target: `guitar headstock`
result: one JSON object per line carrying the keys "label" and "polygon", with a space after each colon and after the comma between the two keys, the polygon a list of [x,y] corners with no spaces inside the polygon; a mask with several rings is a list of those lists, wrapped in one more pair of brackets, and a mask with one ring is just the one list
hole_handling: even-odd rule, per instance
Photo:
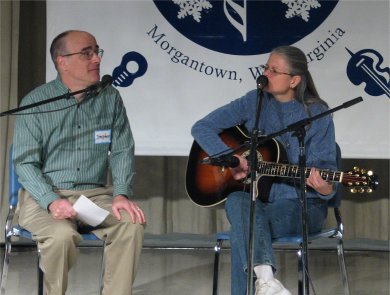
{"label": "guitar headstock", "polygon": [[342,182],[345,186],[349,188],[352,193],[365,193],[363,192],[370,193],[376,189],[379,183],[378,176],[373,173],[373,171],[364,169],[357,167],[352,168],[354,169],[344,172]]}

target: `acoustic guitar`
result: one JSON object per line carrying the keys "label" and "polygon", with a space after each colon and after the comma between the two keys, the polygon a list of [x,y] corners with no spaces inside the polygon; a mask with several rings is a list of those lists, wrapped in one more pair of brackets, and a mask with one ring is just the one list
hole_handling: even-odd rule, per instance
{"label": "acoustic guitar", "polygon": [[[195,140],[191,148],[186,171],[186,188],[189,198],[196,204],[203,207],[210,207],[220,204],[225,201],[228,195],[235,191],[244,191],[249,192],[250,188],[250,177],[240,181],[235,180],[232,175],[229,168],[209,165],[200,162],[209,155],[199,146]],[[274,181],[281,177],[296,178],[300,178],[299,166],[285,163],[287,157],[282,145],[276,139],[271,139],[260,145],[257,149],[258,164],[256,176],[256,196],[264,202],[267,202],[271,187]],[[332,171],[328,169],[319,169],[320,174],[323,179],[330,182],[338,182],[351,189],[352,192],[370,192],[378,186],[378,177],[371,171],[366,171],[355,166],[354,169],[346,172],[338,171]],[[220,136],[226,145],[233,149],[238,149],[237,154],[247,158],[249,154],[249,148],[244,143],[251,140],[241,126],[236,126],[223,131]],[[305,178],[309,177],[312,168],[305,168]]]}

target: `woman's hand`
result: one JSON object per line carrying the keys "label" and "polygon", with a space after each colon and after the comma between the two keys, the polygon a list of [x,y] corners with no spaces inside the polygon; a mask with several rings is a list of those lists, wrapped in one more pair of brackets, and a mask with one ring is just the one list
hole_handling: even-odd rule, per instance
{"label": "woman's hand", "polygon": [[329,183],[323,179],[320,175],[319,170],[315,168],[312,168],[310,174],[310,175],[307,179],[307,185],[311,187],[319,193],[323,195],[328,195],[332,193],[333,191],[333,184]]}
{"label": "woman's hand", "polygon": [[247,177],[247,176],[249,172],[249,167],[247,159],[237,154],[233,156],[237,157],[240,161],[240,163],[237,167],[233,168],[229,168],[235,180],[241,180]]}

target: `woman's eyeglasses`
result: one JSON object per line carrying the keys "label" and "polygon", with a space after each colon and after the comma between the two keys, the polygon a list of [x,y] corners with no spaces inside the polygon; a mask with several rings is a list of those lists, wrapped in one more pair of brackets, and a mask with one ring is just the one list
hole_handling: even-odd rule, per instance
{"label": "woman's eyeglasses", "polygon": [[260,65],[260,69],[261,68],[263,73],[265,73],[267,71],[272,75],[285,75],[294,76],[294,74],[283,72],[278,71],[273,68],[270,68],[269,65],[265,64],[266,65]]}

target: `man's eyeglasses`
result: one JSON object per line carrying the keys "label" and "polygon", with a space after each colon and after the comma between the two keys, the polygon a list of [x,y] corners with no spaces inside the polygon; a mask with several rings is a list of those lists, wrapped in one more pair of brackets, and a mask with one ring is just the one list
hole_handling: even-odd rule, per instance
{"label": "man's eyeglasses", "polygon": [[266,71],[270,71],[268,72],[272,75],[285,75],[294,76],[294,74],[283,72],[281,72],[269,67],[270,66],[266,64],[264,65],[260,65],[260,69],[261,67],[263,74]]}
{"label": "man's eyeglasses", "polygon": [[96,49],[88,48],[79,52],[62,55],[61,56],[63,57],[75,55],[80,54],[83,59],[87,60],[91,60],[95,53],[98,57],[102,58],[103,56],[104,50],[102,49]]}

